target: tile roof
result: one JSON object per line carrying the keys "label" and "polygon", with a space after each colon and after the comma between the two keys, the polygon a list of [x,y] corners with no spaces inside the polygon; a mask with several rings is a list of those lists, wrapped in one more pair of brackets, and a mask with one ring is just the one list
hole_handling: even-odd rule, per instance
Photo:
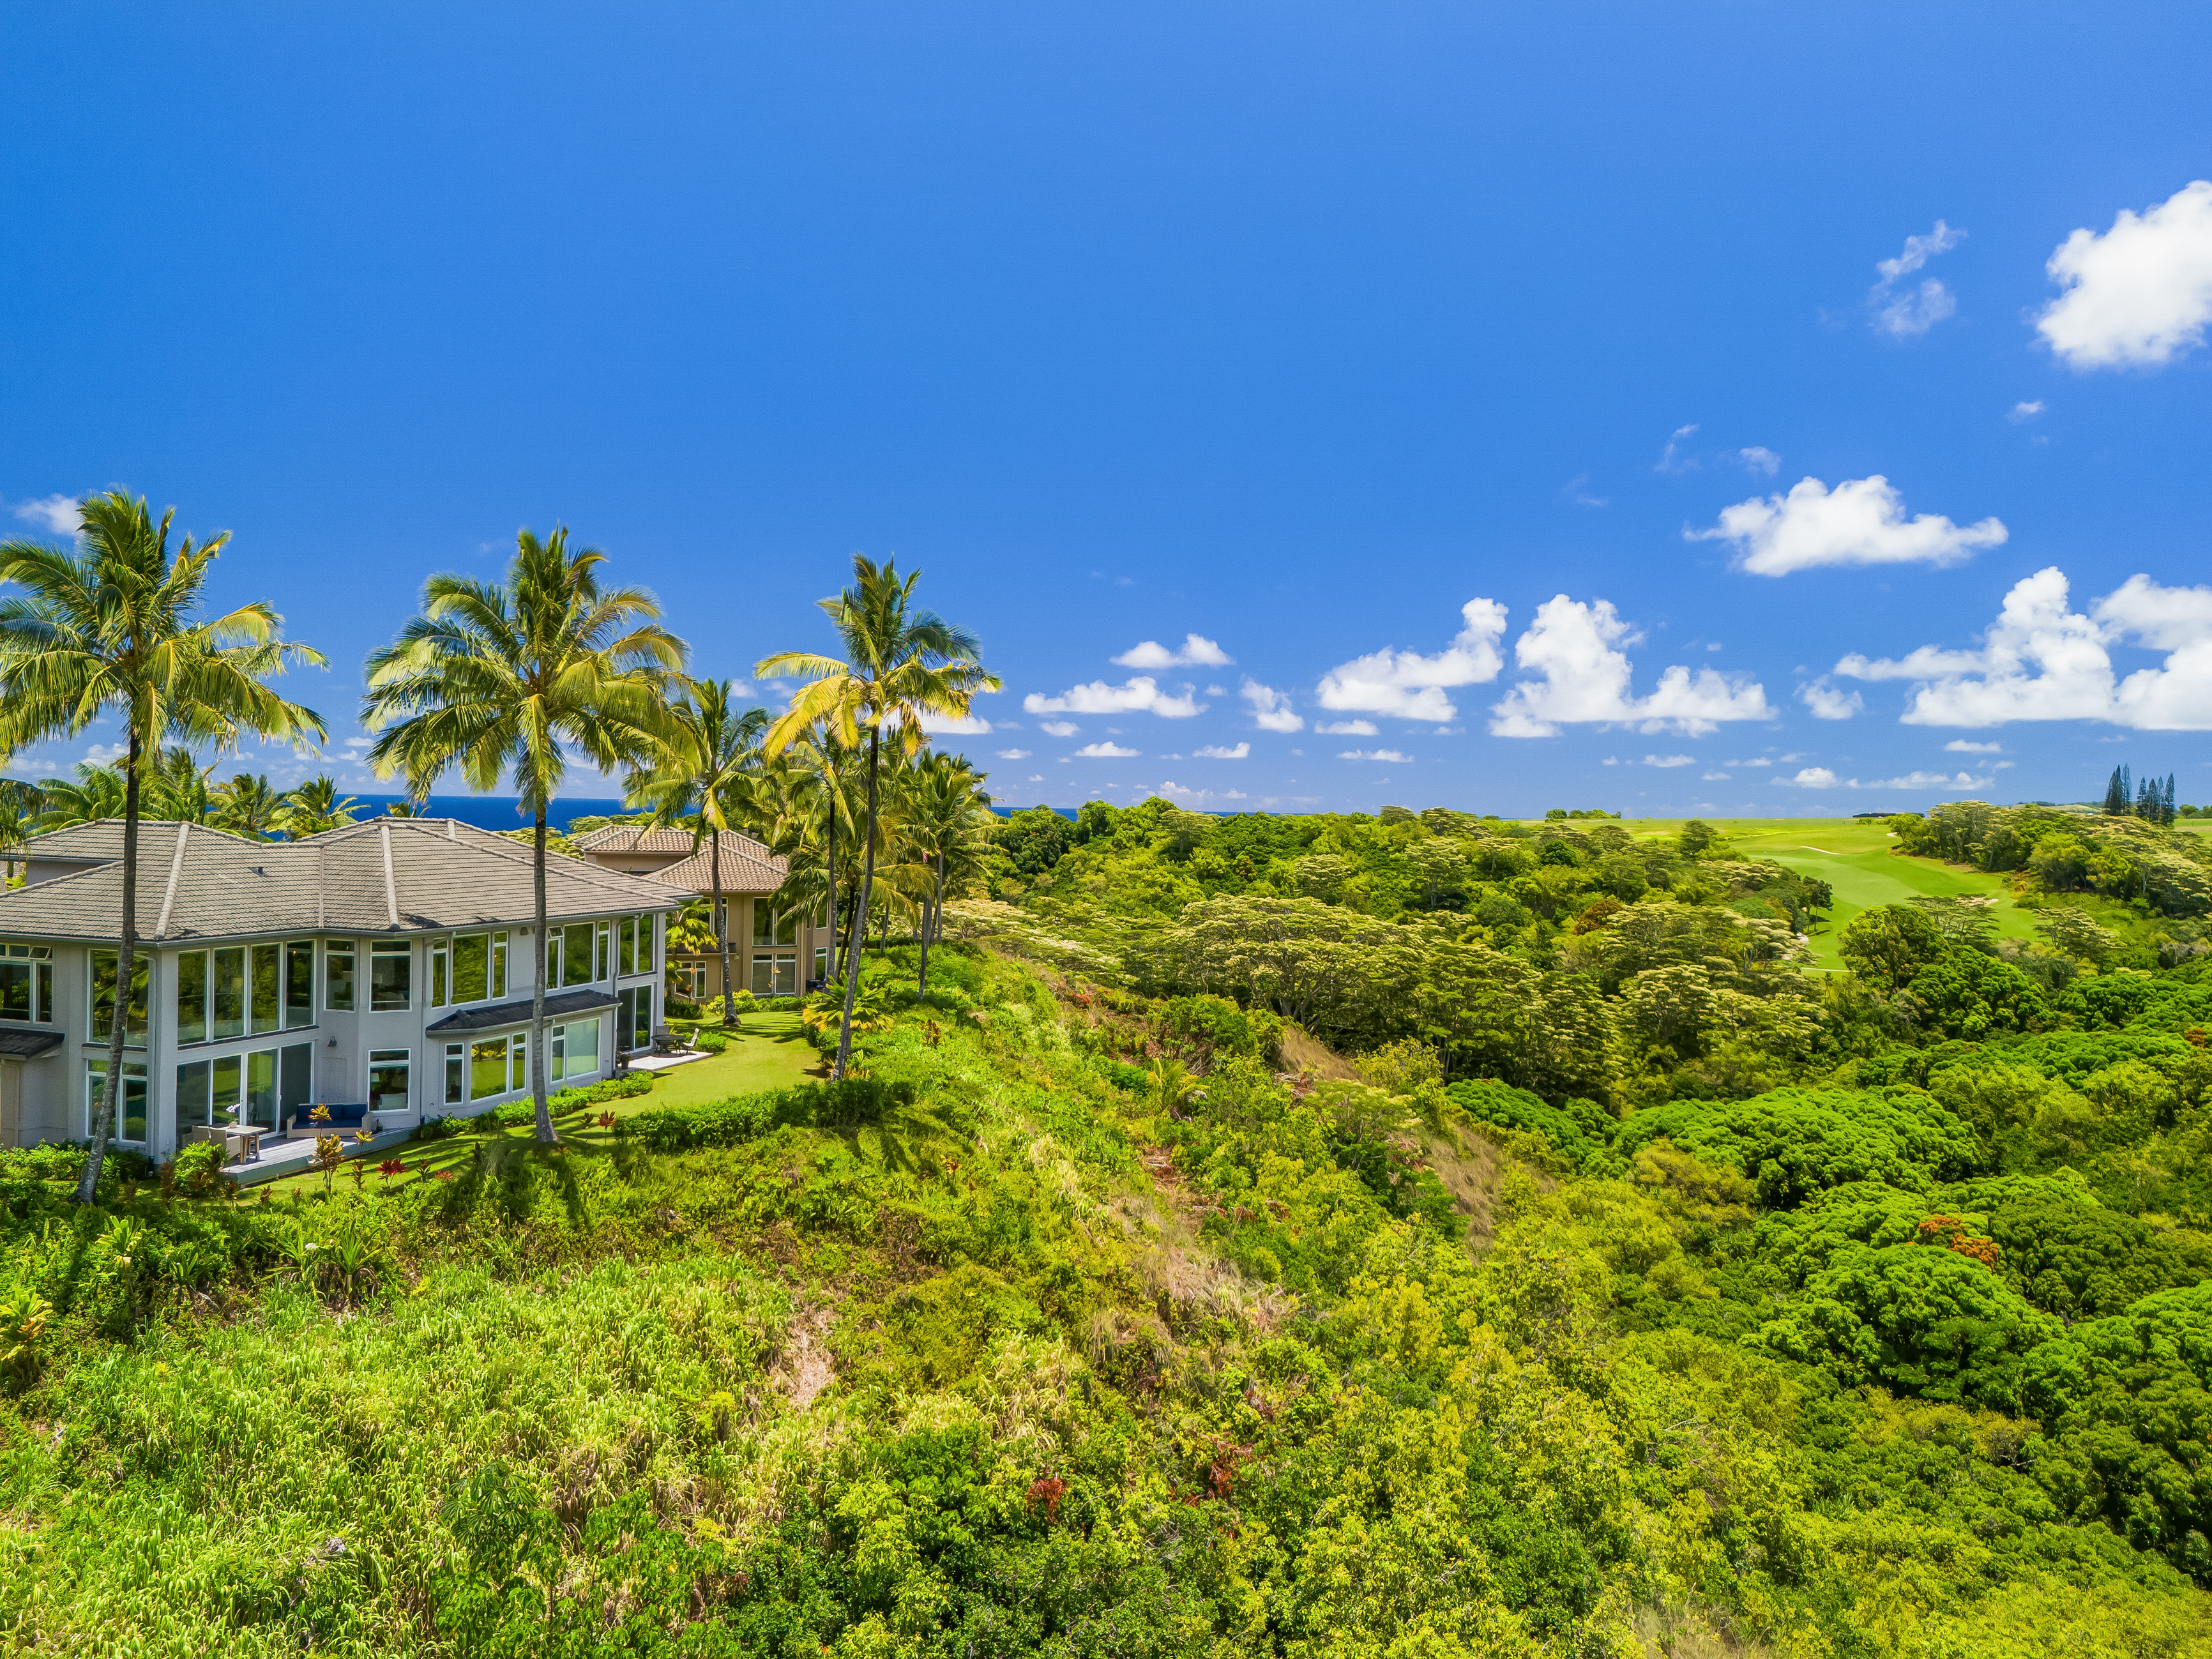
{"label": "tile roof", "polygon": [[[505,837],[448,819],[379,818],[290,842],[253,842],[194,824],[155,822],[141,823],[137,908],[137,933],[150,942],[303,931],[366,933],[529,922],[534,913],[532,851]],[[17,859],[106,859],[70,874],[0,893],[0,935],[112,939],[121,906],[121,824],[110,821],[33,837],[10,849]],[[547,860],[547,916],[554,921],[669,907],[666,885],[550,852]]]}
{"label": "tile roof", "polygon": [[687,891],[705,894],[713,890],[714,845],[720,845],[721,887],[725,894],[757,894],[775,892],[788,877],[788,861],[751,837],[727,830],[711,839],[702,838],[695,851],[691,830],[611,824],[583,838],[577,843],[596,860],[612,861],[626,853],[685,855],[667,867],[643,872],[649,878]]}
{"label": "tile roof", "polygon": [[[464,1009],[424,1027],[427,1036],[446,1036],[528,1023],[532,1014],[532,1000],[526,999]],[[544,1013],[549,1019],[616,1006],[617,1000],[611,992],[586,989],[550,994],[544,999]]]}

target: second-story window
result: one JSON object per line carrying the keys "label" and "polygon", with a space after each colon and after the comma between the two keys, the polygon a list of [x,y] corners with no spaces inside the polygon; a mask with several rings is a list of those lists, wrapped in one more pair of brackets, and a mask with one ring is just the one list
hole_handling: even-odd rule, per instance
{"label": "second-story window", "polygon": [[546,937],[545,982],[548,988],[589,984],[594,976],[594,924],[586,921],[560,926],[549,926]]}
{"label": "second-story window", "polygon": [[330,940],[325,946],[325,1006],[333,1011],[349,1012],[355,1008],[356,949],[352,940]]}
{"label": "second-story window", "polygon": [[429,1003],[432,1007],[444,1006],[448,1002],[450,991],[449,963],[451,953],[451,940],[441,937],[431,941],[428,949]]}
{"label": "second-story window", "polygon": [[36,1023],[51,1023],[53,1019],[52,946],[15,944],[0,947],[0,1018]]}
{"label": "second-story window", "polygon": [[[90,996],[94,1042],[105,1042],[112,1038],[117,997],[119,953],[117,950],[95,948],[89,953]],[[143,951],[135,952],[125,1028],[126,1045],[143,1048],[145,1042],[149,979],[149,958]]]}
{"label": "second-story window", "polygon": [[314,1024],[313,989],[313,945],[312,940],[292,940],[284,944],[284,1027],[289,1030]]}
{"label": "second-story window", "polygon": [[411,1007],[411,943],[403,940],[380,940],[372,943],[370,960],[370,1006],[373,1011],[404,1011]]}
{"label": "second-story window", "polygon": [[797,912],[778,915],[772,911],[765,899],[755,900],[753,912],[753,943],[757,947],[795,945],[799,917]]}

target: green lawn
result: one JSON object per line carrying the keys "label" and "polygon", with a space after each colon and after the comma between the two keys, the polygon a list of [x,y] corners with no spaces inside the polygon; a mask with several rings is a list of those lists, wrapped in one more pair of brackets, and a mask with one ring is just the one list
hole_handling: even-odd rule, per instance
{"label": "green lawn", "polygon": [[[1836,900],[1826,926],[1814,932],[1810,943],[1820,968],[1840,969],[1837,945],[1841,929],[1863,909],[1919,896],[1994,895],[1998,938],[2031,938],[2031,914],[2015,908],[2005,878],[1928,859],[1903,857],[1892,852],[1893,839],[1878,820],[1787,818],[1775,819],[1706,819],[1745,854],[1767,859],[1830,884]],[[1624,825],[1640,839],[1678,834],[1681,821],[1638,820]]]}
{"label": "green lawn", "polygon": [[[806,1043],[798,1013],[756,1013],[745,1016],[726,1052],[660,1073],[651,1093],[592,1106],[556,1119],[562,1139],[582,1151],[596,1151],[611,1135],[597,1121],[602,1115],[625,1115],[644,1110],[684,1106],[783,1088],[821,1076],[819,1055]],[[402,1182],[435,1176],[471,1160],[486,1141],[529,1142],[535,1133],[530,1126],[502,1127],[486,1122],[452,1139],[428,1143],[411,1142],[349,1162],[335,1176],[336,1191],[349,1190],[354,1164],[365,1165],[367,1184],[380,1188],[388,1178],[376,1171],[378,1164],[393,1160],[404,1167],[389,1180]],[[246,1202],[266,1192],[280,1199],[295,1189],[321,1190],[325,1177],[319,1171],[260,1184],[246,1190]]]}

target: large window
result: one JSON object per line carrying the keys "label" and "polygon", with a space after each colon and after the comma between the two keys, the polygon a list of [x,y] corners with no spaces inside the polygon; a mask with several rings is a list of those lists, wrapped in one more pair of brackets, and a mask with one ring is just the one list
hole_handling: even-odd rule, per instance
{"label": "large window", "polygon": [[590,984],[595,976],[594,937],[605,938],[605,927],[587,921],[547,927],[545,984],[549,988]]}
{"label": "large window", "polygon": [[352,940],[331,940],[325,945],[325,1006],[332,1011],[350,1012],[355,1006],[356,946]]}
{"label": "large window", "polygon": [[650,1046],[653,1019],[653,990],[648,984],[622,989],[618,994],[615,1041],[617,1050],[635,1051]]}
{"label": "large window", "polygon": [[[143,1061],[125,1061],[112,1135],[117,1141],[143,1145],[148,1139],[148,1071]],[[104,1056],[85,1061],[85,1121],[87,1135],[102,1103],[107,1078],[107,1060]]]}
{"label": "large window", "polygon": [[453,1001],[459,1004],[499,999],[506,994],[507,934],[460,934],[452,940]]}
{"label": "large window", "polygon": [[757,995],[790,995],[797,993],[798,956],[793,951],[771,951],[757,948],[751,957],[751,990]]}
{"label": "large window", "polygon": [[[89,975],[93,1019],[92,1041],[106,1042],[112,1036],[119,951],[114,949],[95,948],[90,953]],[[146,1036],[150,959],[143,951],[134,952],[131,987],[125,1029],[126,1044],[143,1048]]]}
{"label": "large window", "polygon": [[381,1113],[404,1113],[412,1109],[409,1085],[410,1054],[407,1049],[372,1050],[369,1054],[368,1105],[372,1115]]}
{"label": "large window", "polygon": [[175,985],[176,1036],[180,1045],[234,1037],[248,1032],[257,1035],[313,1025],[313,945],[304,940],[181,952],[177,958]]}
{"label": "large window", "polygon": [[176,1067],[177,1132],[179,1146],[189,1142],[191,1130],[216,1124],[247,1123],[271,1131],[285,1127],[307,1103],[311,1091],[313,1044],[303,1043],[183,1062]]}
{"label": "large window", "polygon": [[595,1017],[590,1019],[567,1023],[553,1028],[550,1076],[552,1080],[595,1074],[599,1069],[599,1020]]}
{"label": "large window", "polygon": [[0,947],[0,1018],[47,1024],[53,1020],[52,968],[50,946],[12,944]]}
{"label": "large window", "polygon": [[771,910],[764,899],[756,899],[753,907],[753,944],[757,946],[795,946],[799,918],[797,912],[778,915]]}
{"label": "large window", "polygon": [[372,943],[369,965],[371,1010],[379,1012],[405,1011],[411,1007],[411,980],[412,944],[405,940],[380,940]]}
{"label": "large window", "polygon": [[471,1100],[485,1100],[508,1092],[511,1087],[509,1077],[509,1039],[503,1036],[477,1041],[471,1045],[469,1096]]}

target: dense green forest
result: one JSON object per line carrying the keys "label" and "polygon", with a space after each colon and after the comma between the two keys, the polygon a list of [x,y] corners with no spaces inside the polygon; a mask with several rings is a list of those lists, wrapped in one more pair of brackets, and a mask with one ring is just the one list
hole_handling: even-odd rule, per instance
{"label": "dense green forest", "polygon": [[2212,1166],[2206,1161],[2212,847],[2137,816],[1965,805],[1893,822],[1898,853],[2001,873],[2034,936],[1997,939],[1987,906],[1954,898],[1865,909],[1840,931],[1841,973],[1809,968],[1833,899],[1822,883],[1732,845],[1727,825],[1634,825],[1589,812],[1524,823],[1449,811],[1214,818],[1158,802],[1008,817],[932,951],[926,1000],[912,945],[874,954],[858,1077],[712,1104],[570,1099],[552,1152],[485,1121],[462,1127],[444,1180],[422,1173],[256,1201],[112,1165],[97,1210],[69,1205],[65,1148],[0,1158],[0,1647],[126,1653],[984,1655],[2171,1655],[2212,1653]]}

